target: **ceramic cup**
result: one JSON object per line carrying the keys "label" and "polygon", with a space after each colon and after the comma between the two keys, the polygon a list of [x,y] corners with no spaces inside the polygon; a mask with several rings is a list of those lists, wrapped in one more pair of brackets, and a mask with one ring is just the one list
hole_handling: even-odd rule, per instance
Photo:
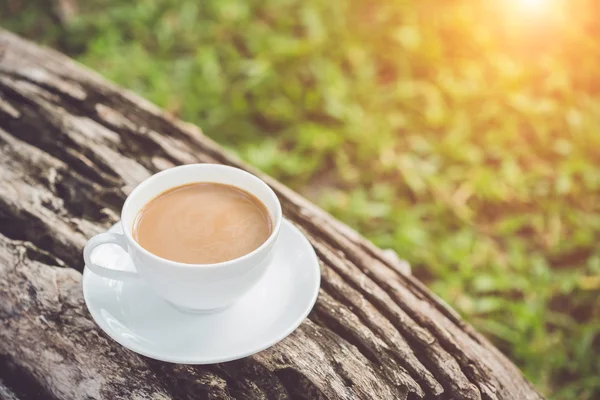
{"label": "ceramic cup", "polygon": [[[215,164],[191,164],[168,169],[151,176],[136,187],[125,201],[121,215],[121,222],[124,234],[102,233],[91,238],[84,247],[84,259],[87,267],[96,274],[110,279],[123,281],[133,279],[141,279],[158,295],[184,311],[207,313],[220,310],[232,304],[252,288],[259,280],[270,264],[282,221],[282,212],[280,202],[271,188],[264,182],[248,172],[232,167]],[[134,220],[142,207],[159,194],[169,189],[194,182],[211,182],[234,186],[251,193],[265,205],[271,216],[274,228],[268,239],[257,249],[237,259],[214,264],[188,264],[172,261],[156,256],[139,245],[132,236]],[[97,264],[92,261],[92,254],[95,248],[105,244],[115,244],[123,248],[132,260],[136,271],[125,271]]]}

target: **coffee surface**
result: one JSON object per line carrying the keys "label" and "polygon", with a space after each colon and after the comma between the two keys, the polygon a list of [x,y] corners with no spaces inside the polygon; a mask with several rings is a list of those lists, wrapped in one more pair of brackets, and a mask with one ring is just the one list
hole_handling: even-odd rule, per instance
{"label": "coffee surface", "polygon": [[200,182],[177,187],[164,192],[153,199],[142,208],[136,217],[133,230],[133,237],[144,248],[157,256],[173,261],[192,264],[206,264],[223,262],[240,257],[253,251],[265,242],[272,232],[272,222],[266,207],[254,196],[236,187],[216,183]]}

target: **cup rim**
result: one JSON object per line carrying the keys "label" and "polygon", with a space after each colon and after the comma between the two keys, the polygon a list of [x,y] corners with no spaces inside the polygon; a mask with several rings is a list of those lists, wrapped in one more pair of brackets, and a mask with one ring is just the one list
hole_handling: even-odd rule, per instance
{"label": "cup rim", "polygon": [[[126,238],[140,251],[146,255],[157,261],[165,262],[177,267],[192,268],[220,268],[241,262],[264,250],[275,240],[279,232],[283,217],[281,204],[277,196],[271,187],[261,179],[249,172],[239,168],[227,165],[214,163],[195,163],[177,166],[163,170],[147,178],[135,187],[124,202],[121,212],[121,224],[123,225],[124,215],[125,211],[136,192],[149,185],[157,177],[170,173],[174,170],[181,170],[191,168],[196,168],[204,166],[208,166],[233,170],[243,175],[248,179],[253,180],[266,188],[269,195],[275,200],[277,215],[272,217],[277,217],[273,229],[269,237],[259,247],[244,255],[234,259],[218,263],[196,264],[184,263],[170,260],[156,255],[147,250],[138,243],[133,237],[131,231],[124,226],[122,226]],[[165,190],[173,189],[171,188]]]}

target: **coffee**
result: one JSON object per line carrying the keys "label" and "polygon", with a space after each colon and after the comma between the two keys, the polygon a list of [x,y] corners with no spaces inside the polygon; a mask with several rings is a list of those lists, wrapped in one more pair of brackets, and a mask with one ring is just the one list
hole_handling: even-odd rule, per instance
{"label": "coffee", "polygon": [[204,182],[199,182],[176,187],[162,193],[148,202],[138,213],[133,228],[133,237],[143,248],[164,259],[189,264],[207,264],[223,262],[238,258],[260,247],[270,236],[273,228],[270,216],[264,204],[251,194],[239,188],[223,184]]}

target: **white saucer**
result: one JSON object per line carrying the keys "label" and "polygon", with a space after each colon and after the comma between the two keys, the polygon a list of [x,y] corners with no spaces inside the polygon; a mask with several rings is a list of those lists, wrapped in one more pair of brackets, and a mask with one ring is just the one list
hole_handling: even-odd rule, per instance
{"label": "white saucer", "polygon": [[[184,313],[155,294],[142,282],[122,282],[100,277],[85,267],[83,275],[83,291],[86,304],[95,322],[113,339],[128,349],[148,357],[169,362],[189,364],[208,364],[228,361],[246,357],[272,346],[293,332],[308,315],[316,301],[320,284],[319,262],[313,248],[303,234],[287,220],[283,221],[273,260],[260,282],[234,305],[218,313],[203,315]],[[117,261],[123,269],[133,269],[126,253],[116,245],[105,245],[94,251],[94,261],[105,265]],[[117,223],[109,231],[122,233],[121,223]]]}

